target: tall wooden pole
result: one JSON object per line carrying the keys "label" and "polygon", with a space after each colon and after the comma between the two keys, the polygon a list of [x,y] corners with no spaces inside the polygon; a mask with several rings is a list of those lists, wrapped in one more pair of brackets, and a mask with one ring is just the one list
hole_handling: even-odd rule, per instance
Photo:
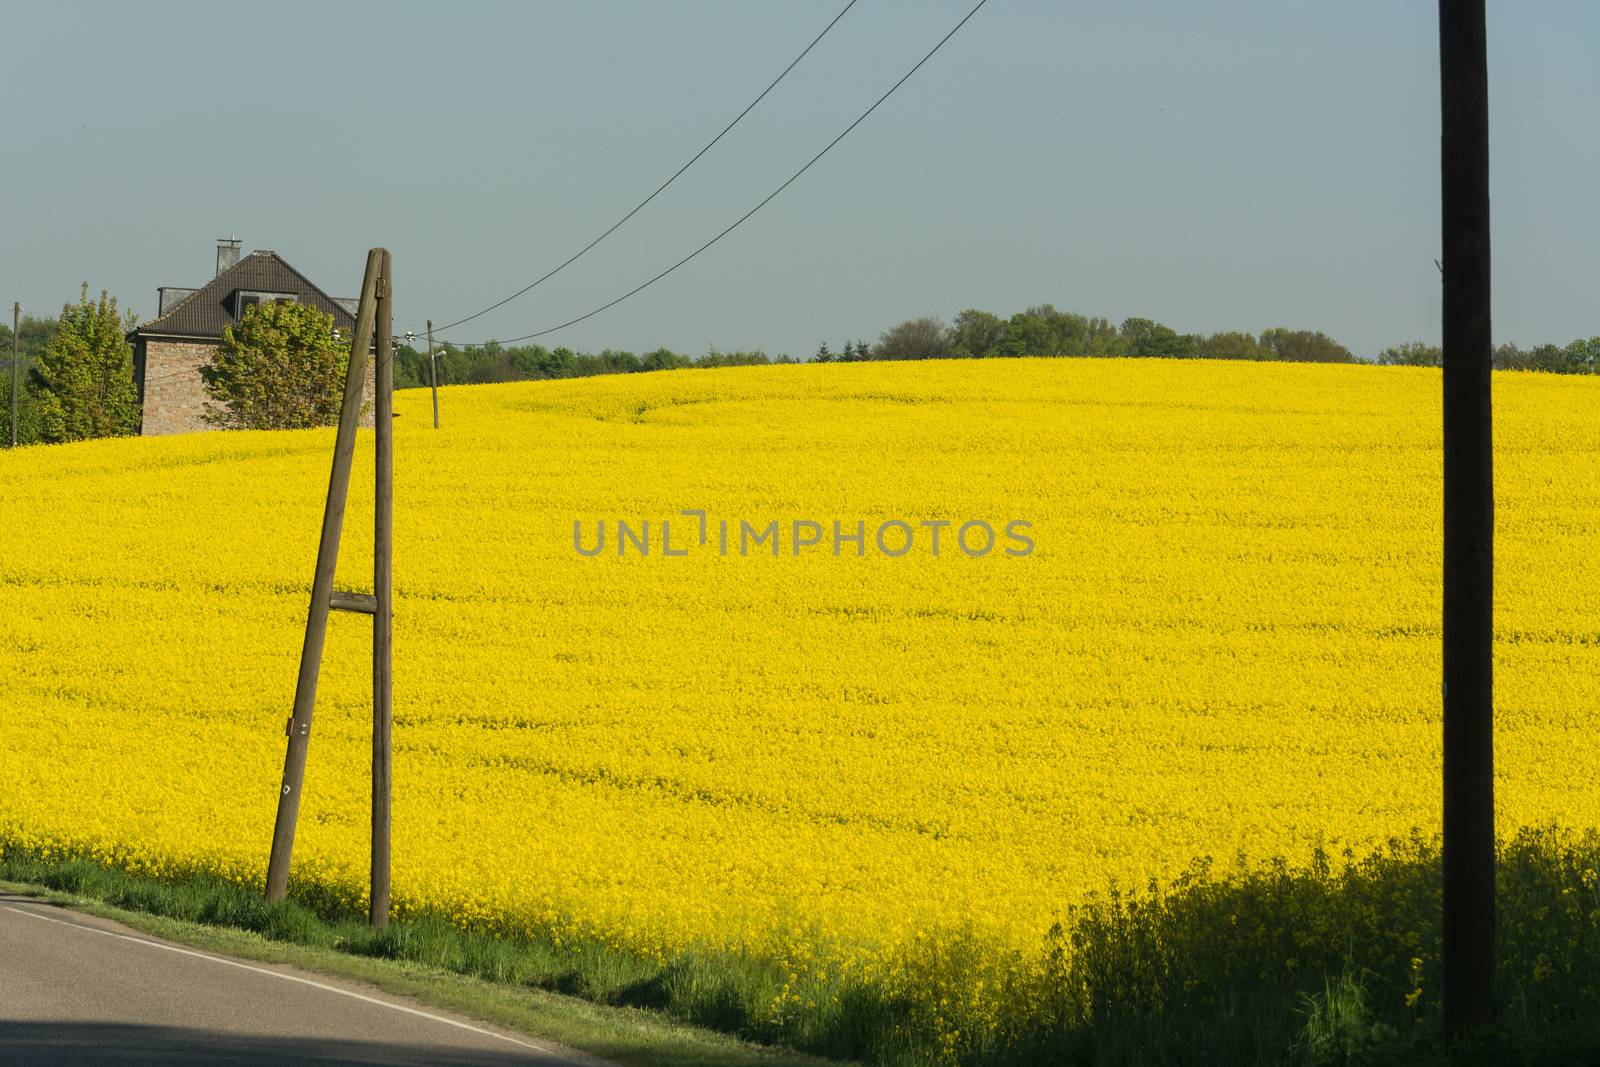
{"label": "tall wooden pole", "polygon": [[433,427],[438,430],[439,424],[438,391],[432,323],[429,318],[427,325],[430,371],[430,384],[432,392],[433,422]]}
{"label": "tall wooden pole", "polygon": [[10,444],[13,449],[17,447],[18,441],[19,346],[20,302],[14,302],[13,311],[13,349],[11,365],[10,431]]}
{"label": "tall wooden pole", "polygon": [[295,697],[267,876],[266,896],[269,901],[281,900],[286,893],[318,678],[333,589],[333,582],[365,381],[365,372],[377,309],[375,298],[386,251],[375,248],[369,252],[358,309],[319,545]]}
{"label": "tall wooden pole", "polygon": [[392,690],[393,408],[393,352],[392,323],[393,289],[390,253],[383,251],[378,301],[375,394],[376,459],[373,648],[373,691],[374,707],[372,765],[370,924],[379,928],[388,925],[390,905],[390,863]]}
{"label": "tall wooden pole", "polygon": [[1443,591],[1443,1014],[1446,1039],[1456,1039],[1492,1024],[1495,1013],[1495,840],[1493,782],[1493,527],[1488,99],[1484,0],[1440,0],[1444,502]]}

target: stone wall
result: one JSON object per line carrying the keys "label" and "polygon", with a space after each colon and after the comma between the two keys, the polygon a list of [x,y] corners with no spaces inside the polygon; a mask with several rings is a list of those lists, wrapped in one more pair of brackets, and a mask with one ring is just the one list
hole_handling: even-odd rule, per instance
{"label": "stone wall", "polygon": [[[146,436],[196,432],[214,429],[204,418],[211,405],[199,368],[210,361],[215,346],[206,343],[146,339],[141,342],[144,354],[144,380],[142,432]],[[363,395],[367,405],[360,425],[371,429],[373,423],[370,398],[374,396],[374,362],[369,358]]]}
{"label": "stone wall", "polygon": [[210,429],[203,417],[210,403],[198,369],[211,359],[214,347],[204,343],[146,340],[144,344],[144,383],[142,429],[144,435],[162,435]]}

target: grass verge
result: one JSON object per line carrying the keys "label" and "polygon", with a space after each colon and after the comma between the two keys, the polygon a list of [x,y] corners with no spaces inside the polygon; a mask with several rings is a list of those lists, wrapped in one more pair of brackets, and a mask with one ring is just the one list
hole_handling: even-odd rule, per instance
{"label": "grass verge", "polygon": [[[111,919],[152,936],[233,957],[277,964],[364,983],[384,991],[561,1044],[630,1067],[837,1067],[838,1062],[747,1041],[669,1018],[659,1012],[604,1004],[539,988],[482,978],[407,958],[369,954],[374,938],[319,919],[292,901],[277,909],[230,899],[239,888],[225,884],[161,883],[73,859],[58,865],[19,862],[9,856],[0,861],[0,890]],[[223,923],[230,912],[249,923],[244,927]],[[206,920],[173,917],[210,911]]]}
{"label": "grass verge", "polygon": [[257,889],[201,871],[156,880],[91,860],[6,849],[0,856],[0,878],[30,883],[118,909],[113,916],[163,936],[366,981],[628,1064],[821,1064],[847,1058],[896,1067],[926,1064],[995,1067],[1209,1064],[1310,1067],[1334,1064],[1600,1065],[1600,831],[1524,830],[1500,846],[1498,869],[1498,1026],[1471,1045],[1442,1047],[1439,987],[1441,881],[1438,842],[1417,835],[1336,864],[1321,853],[1308,866],[1240,866],[1219,875],[1205,862],[1171,884],[1103,896],[1067,910],[1038,951],[1009,950],[955,931],[934,932],[891,960],[886,985],[824,974],[792,990],[777,962],[748,955],[685,950],[658,961],[601,944],[563,945],[549,937],[458,927],[437,914],[417,914],[374,932],[351,902],[311,885],[298,897],[268,906]]}

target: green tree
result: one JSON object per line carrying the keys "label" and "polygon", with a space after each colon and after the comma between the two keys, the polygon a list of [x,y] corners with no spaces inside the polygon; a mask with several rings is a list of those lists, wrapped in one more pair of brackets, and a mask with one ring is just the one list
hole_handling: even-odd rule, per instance
{"label": "green tree", "polygon": [[996,347],[996,354],[1009,357],[1044,356],[1060,355],[1060,342],[1054,323],[1048,318],[1036,313],[1036,308],[1028,311],[1016,313],[1006,322],[1001,339]]}
{"label": "green tree", "polygon": [[941,358],[950,354],[950,345],[947,331],[937,317],[925,316],[903,322],[883,333],[875,352],[879,358],[892,359],[916,359]]}
{"label": "green tree", "polygon": [[1567,373],[1580,373],[1589,374],[1600,373],[1600,335],[1587,339],[1575,339],[1563,351],[1568,368]]}
{"label": "green tree", "polygon": [[996,354],[1011,356],[1077,356],[1114,354],[1105,344],[1106,335],[1116,333],[1105,320],[1088,318],[1074,313],[1059,311],[1049,304],[1031,307],[1007,320]]}
{"label": "green tree", "polygon": [[[20,318],[18,332],[18,351],[25,363],[37,358],[58,329],[58,318],[25,314]],[[0,323],[0,364],[9,369],[12,347],[12,332],[9,320]]]}
{"label": "green tree", "polygon": [[1377,362],[1384,365],[1395,365],[1441,367],[1443,363],[1442,347],[1419,341],[1414,341],[1388,347],[1379,354]]}
{"label": "green tree", "polygon": [[641,370],[662,370],[684,368],[691,366],[693,362],[689,357],[676,353],[664,346],[644,355],[641,360]]}
{"label": "green tree", "polygon": [[1266,358],[1290,361],[1356,363],[1354,355],[1346,348],[1320,331],[1292,330],[1282,327],[1266,329],[1261,333],[1259,341],[1261,347],[1267,354]]}
{"label": "green tree", "polygon": [[643,369],[642,361],[633,353],[623,350],[604,349],[597,356],[591,357],[595,362],[593,373],[636,373]]}
{"label": "green tree", "polygon": [[1087,333],[1085,355],[1094,356],[1119,356],[1127,354],[1126,345],[1117,326],[1104,317],[1090,317],[1085,320]]}
{"label": "green tree", "polygon": [[953,355],[978,358],[995,355],[1005,332],[1005,322],[992,313],[978,309],[965,309],[957,315],[949,331],[950,351]]}
{"label": "green tree", "polygon": [[1047,304],[1028,309],[1027,314],[1033,316],[1047,324],[1054,338],[1052,355],[1082,356],[1091,354],[1091,335],[1095,324],[1089,318],[1075,313],[1059,311]]}
{"label": "green tree", "polygon": [[1502,370],[1525,370],[1529,369],[1530,354],[1514,343],[1507,342],[1495,347],[1493,351],[1492,362],[1494,368]]}
{"label": "green tree", "polygon": [[1554,344],[1546,343],[1533,347],[1527,354],[1527,369],[1549,373],[1572,373],[1568,356],[1565,350]]}
{"label": "green tree", "polygon": [[570,349],[562,348],[551,350],[541,345],[536,344],[512,349],[510,355],[511,365],[526,378],[537,379],[557,378],[569,376],[575,354]]}
{"label": "green tree", "polygon": [[1165,325],[1143,318],[1128,318],[1122,323],[1121,332],[1126,348],[1126,354],[1132,356],[1178,358],[1198,355],[1198,339],[1194,335],[1180,334]]}
{"label": "green tree", "polygon": [[[20,364],[18,382],[18,444],[33,444],[41,441],[37,399],[30,369],[57,330],[57,318],[23,315],[19,323],[18,356]],[[0,323],[0,428],[0,444],[8,445],[10,441],[10,422],[12,334],[9,322]]]}
{"label": "green tree", "polygon": [[1264,358],[1265,354],[1253,334],[1240,331],[1220,331],[1197,339],[1196,354],[1202,358],[1258,360]]}
{"label": "green tree", "polygon": [[[764,365],[774,362],[762,350],[726,352],[722,352],[713,347],[706,354],[693,361],[693,366],[703,368]],[[785,361],[785,357],[780,357],[779,361]],[[838,357],[829,357],[835,361]]]}
{"label": "green tree", "polygon": [[32,391],[36,397],[38,435],[43,441],[60,442],[138,433],[140,413],[132,365],[132,350],[124,335],[137,325],[137,317],[130,313],[124,319],[118,315],[116,301],[103,291],[98,302],[90,300],[86,281],[77,304],[64,306],[56,330],[32,366],[30,374]]}
{"label": "green tree", "polygon": [[338,420],[350,353],[349,344],[333,339],[333,317],[312,306],[289,302],[263,303],[247,309],[238,325],[228,325],[210,363],[200,369],[206,389],[214,404],[205,418],[215,426],[244,429],[289,429],[328,425]]}
{"label": "green tree", "polygon": [[406,343],[396,341],[393,374],[393,383],[396,390],[428,386],[429,382],[428,359],[425,351],[421,351]]}
{"label": "green tree", "polygon": [[[19,379],[17,415],[17,441],[19,445],[39,443],[42,439],[37,400],[30,385],[29,376]],[[0,363],[0,447],[8,447],[10,442],[11,380],[8,358]]]}

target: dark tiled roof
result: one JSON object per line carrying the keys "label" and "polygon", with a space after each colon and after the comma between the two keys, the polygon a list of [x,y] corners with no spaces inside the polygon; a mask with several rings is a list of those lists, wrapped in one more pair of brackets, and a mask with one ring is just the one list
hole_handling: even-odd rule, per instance
{"label": "dark tiled roof", "polygon": [[339,302],[331,298],[273,252],[255,251],[158,317],[137,327],[130,336],[168,336],[220,338],[224,327],[238,322],[231,313],[232,294],[239,290],[295,294],[300,301],[333,316],[335,326],[347,335],[354,331],[354,316]]}

